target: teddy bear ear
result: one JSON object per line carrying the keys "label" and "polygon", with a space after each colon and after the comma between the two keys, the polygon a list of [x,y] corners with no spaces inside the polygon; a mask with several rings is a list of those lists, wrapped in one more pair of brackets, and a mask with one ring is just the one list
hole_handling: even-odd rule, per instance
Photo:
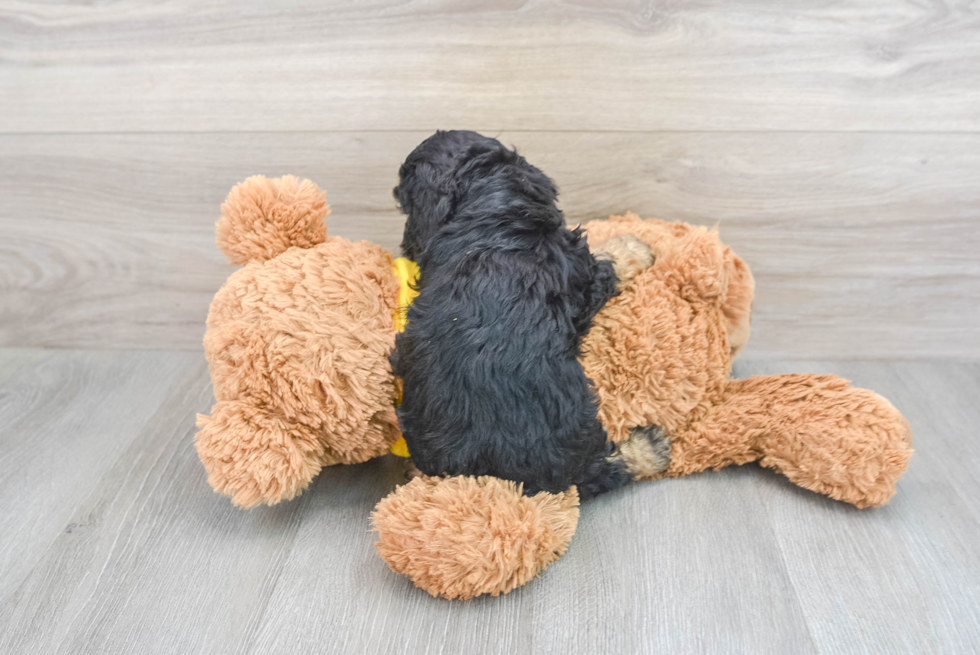
{"label": "teddy bear ear", "polygon": [[275,257],[291,247],[309,248],[323,242],[327,235],[325,219],[329,212],[324,193],[316,184],[307,179],[301,180],[289,174],[280,178],[268,178],[258,175],[246,179],[231,190],[221,208],[221,217],[216,224],[217,243],[231,264],[245,264],[251,261],[265,261]]}

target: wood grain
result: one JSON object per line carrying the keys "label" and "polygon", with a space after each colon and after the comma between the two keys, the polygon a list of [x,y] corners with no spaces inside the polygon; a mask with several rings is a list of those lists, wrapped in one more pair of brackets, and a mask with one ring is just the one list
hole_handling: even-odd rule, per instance
{"label": "wood grain", "polygon": [[[24,353],[0,351],[0,362],[20,364],[11,376],[0,374],[0,581],[0,600],[14,590],[40,559],[49,543],[66,529],[86,495],[100,483],[100,479],[133,440],[138,430],[153,416],[168,389],[184,382],[188,365],[201,369],[199,358],[189,353],[35,353],[31,361],[25,361]],[[79,525],[88,520],[83,517],[76,520]]]}
{"label": "wood grain", "polygon": [[[972,653],[980,641],[980,495],[979,364],[958,362],[869,363],[844,358],[980,360],[980,6],[968,0],[816,0],[784,7],[760,0],[676,2],[637,0],[328,0],[79,3],[0,1],[0,653],[536,653],[750,652],[755,653]],[[330,233],[397,248],[403,222],[390,195],[398,165],[415,144],[437,128],[476,128],[516,146],[560,184],[564,211],[572,224],[625,211],[721,227],[722,238],[750,263],[758,279],[752,338],[735,373],[835,372],[886,395],[910,418],[917,452],[892,504],[862,512],[794,487],[775,474],[750,466],[632,487],[587,505],[571,548],[541,578],[505,597],[453,603],[431,598],[388,570],[373,550],[367,514],[402,475],[393,457],[324,471],[299,501],[242,512],[210,491],[193,446],[193,415],[213,402],[200,344],[209,301],[231,271],[214,245],[213,224],[228,188],[248,175],[293,173],[313,179],[328,191]]]}
{"label": "wood grain", "polygon": [[[517,653],[716,652],[720,650],[763,653],[814,653],[796,595],[784,570],[772,564],[781,558],[755,491],[724,473],[721,480],[693,479],[674,486],[638,487],[584,507],[579,530],[568,552],[536,581],[510,595],[464,603],[435,600],[370,560],[362,563],[356,555],[372,548],[370,535],[343,534],[337,527],[337,509],[307,513],[250,652],[313,652],[328,643],[335,653],[364,652],[512,652]],[[351,590],[337,610],[323,610],[311,621],[310,608],[320,606],[340,589]],[[755,536],[732,548],[732,534]]]}
{"label": "wood grain", "polygon": [[762,0],[705,0],[695,3],[588,0],[476,2],[377,0],[367,3],[288,1],[186,2],[34,3],[18,0],[0,6],[0,132],[343,130],[427,130],[455,126],[500,130],[653,130],[980,131],[980,17],[975,3],[949,0],[925,3],[908,0],[818,0],[780,8]]}
{"label": "wood grain", "polygon": [[916,452],[893,500],[883,508],[864,512],[796,489],[777,476],[767,476],[767,484],[759,490],[794,587],[799,594],[810,632],[822,652],[914,653],[937,652],[973,652],[980,643],[980,623],[963,619],[965,613],[975,614],[980,604],[980,572],[976,546],[980,541],[980,485],[974,473],[980,465],[980,446],[971,434],[980,422],[980,410],[972,400],[980,391],[980,365],[953,366],[939,363],[886,364],[751,363],[738,367],[741,375],[794,371],[840,374],[887,397],[905,414],[912,426]]}
{"label": "wood grain", "polygon": [[[34,472],[25,484],[0,484],[0,505],[7,509],[49,495],[54,484],[69,508],[45,509],[45,523],[58,526],[51,534],[2,530],[0,540],[32,558],[20,576],[0,592],[0,652],[9,653],[364,653],[505,652],[514,654],[704,652],[799,653],[875,653],[970,652],[980,636],[976,608],[980,593],[980,510],[976,504],[980,450],[971,438],[980,416],[973,400],[980,391],[980,366],[974,364],[751,361],[737,364],[737,375],[833,371],[888,395],[912,422],[917,452],[893,502],[881,509],[857,510],[790,485],[781,477],[752,465],[634,486],[586,505],[570,550],[534,582],[504,597],[451,602],[432,598],[389,570],[374,552],[367,517],[374,504],[401,478],[402,462],[388,456],[359,466],[327,468],[299,500],[274,507],[241,512],[210,490],[193,447],[193,414],[212,403],[206,369],[192,353],[34,353],[39,369],[23,366],[0,384],[1,390],[18,389],[18,398],[65,397],[51,390],[53,370],[71,371],[64,386],[77,389],[79,380],[113,379],[128,389],[127,401],[148,411],[138,424],[82,402],[21,402],[26,415],[44,423],[48,441],[61,443],[83,474],[39,472],[58,460],[45,448],[10,450],[21,468]],[[117,457],[95,459],[103,432],[120,441]],[[132,378],[135,369],[168,371],[170,383]],[[121,393],[93,382],[91,393]],[[0,349],[0,372],[11,358]]]}
{"label": "wood grain", "polygon": [[[980,357],[980,135],[772,134],[571,134],[550,132],[501,134],[557,180],[571,224],[633,209],[644,215],[720,226],[722,237],[752,265],[758,284],[749,357]],[[426,132],[365,133],[0,136],[0,280],[0,344],[15,346],[199,349],[209,300],[231,272],[213,242],[213,226],[221,200],[233,184],[253,173],[279,175],[290,172],[313,179],[328,191],[330,233],[398,248],[403,221],[390,194],[400,162]]]}
{"label": "wood grain", "polygon": [[165,401],[100,482],[97,492],[88,496],[28,578],[0,609],[0,623],[8,627],[0,637],[0,650],[68,653],[115,652],[232,652],[239,640],[248,638],[248,626],[258,620],[277,575],[279,561],[292,542],[305,500],[275,509],[241,513],[211,491],[193,445],[194,412],[207,410],[212,401],[206,367],[198,361],[183,385],[152,396]]}

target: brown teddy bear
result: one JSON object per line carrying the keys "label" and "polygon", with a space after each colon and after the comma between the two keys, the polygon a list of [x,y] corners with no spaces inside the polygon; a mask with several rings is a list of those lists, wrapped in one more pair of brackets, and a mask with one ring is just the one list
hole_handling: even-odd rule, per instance
{"label": "brown teddy bear", "polygon": [[[887,503],[912,454],[910,429],[904,418],[886,399],[831,375],[783,375],[731,380],[731,360],[747,341],[754,284],[749,268],[707,228],[625,215],[586,225],[590,246],[614,261],[623,291],[600,312],[584,344],[582,362],[600,397],[600,418],[637,479],[672,477],[754,461],[780,472],[797,485],[861,507]],[[210,417],[199,416],[198,450],[212,486],[243,507],[289,499],[301,492],[324,465],[360,462],[386,453],[400,438],[394,407],[400,392],[387,361],[399,319],[411,295],[390,254],[375,245],[326,236],[324,194],[311,182],[287,176],[278,180],[252,177],[230,191],[217,226],[219,245],[232,263],[245,263],[214,297],[204,343],[218,401]],[[381,555],[391,567],[434,595],[456,598],[505,593],[529,581],[563,553],[578,523],[577,490],[526,497],[515,483],[489,477],[417,478],[383,498],[372,516]],[[654,430],[660,439],[630,439],[630,434]]]}
{"label": "brown teddy bear", "polygon": [[222,207],[222,216],[216,225],[219,246],[232,264],[244,264],[216,294],[210,309],[204,343],[217,401],[210,417],[198,415],[197,448],[212,487],[243,508],[291,499],[301,492],[325,465],[358,463],[385,454],[400,435],[394,404],[398,391],[387,358],[394,344],[393,310],[398,303],[398,284],[392,273],[392,255],[376,245],[327,236],[325,194],[312,182],[288,176],[276,180],[255,176],[234,187]]}

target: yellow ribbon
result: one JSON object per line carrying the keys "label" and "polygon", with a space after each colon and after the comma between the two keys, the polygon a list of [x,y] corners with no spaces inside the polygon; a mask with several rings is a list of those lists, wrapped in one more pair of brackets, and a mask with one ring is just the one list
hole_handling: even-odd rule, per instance
{"label": "yellow ribbon", "polygon": [[[398,282],[399,287],[398,294],[398,306],[394,313],[393,320],[396,333],[403,332],[408,322],[407,313],[409,307],[417,296],[419,291],[413,287],[419,276],[419,268],[415,262],[403,257],[399,257],[393,260],[393,272]],[[406,458],[411,457],[404,437],[402,437],[390,447],[390,452],[397,456]],[[401,403],[401,387],[399,383],[396,404]]]}

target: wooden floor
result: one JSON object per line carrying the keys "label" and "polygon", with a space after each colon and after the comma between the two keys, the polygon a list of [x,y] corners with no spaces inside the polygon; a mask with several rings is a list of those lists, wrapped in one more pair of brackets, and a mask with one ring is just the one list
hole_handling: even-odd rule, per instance
{"label": "wooden floor", "polygon": [[980,364],[753,362],[737,365],[737,375],[834,371],[889,396],[913,424],[917,452],[894,500],[882,509],[861,510],[806,492],[753,465],[674,480],[640,484],[587,504],[569,551],[537,580],[505,597],[462,602],[433,599],[388,569],[374,551],[367,515],[401,477],[400,461],[390,456],[361,465],[326,469],[301,499],[275,507],[242,512],[211,491],[193,446],[193,415],[213,402],[206,367],[196,353],[14,350],[0,352],[0,653],[514,653],[957,653],[973,653],[980,643],[980,444],[975,437],[980,420]]}

